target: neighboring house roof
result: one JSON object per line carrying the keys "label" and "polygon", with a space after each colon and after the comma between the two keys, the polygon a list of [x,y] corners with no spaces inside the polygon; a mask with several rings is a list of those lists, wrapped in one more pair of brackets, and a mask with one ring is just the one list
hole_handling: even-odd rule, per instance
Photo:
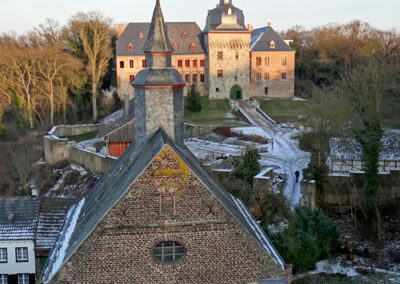
{"label": "neighboring house roof", "polygon": [[[122,108],[102,119],[99,124],[99,128],[98,137],[104,138],[108,136],[112,136],[113,137],[112,141],[109,140],[109,142],[130,142],[133,140],[133,126],[128,129],[124,129],[124,126],[132,124],[134,120],[134,100],[129,101],[129,110],[128,115],[125,115],[124,108]],[[119,133],[122,131],[124,133]]]}
{"label": "neighboring house roof", "polygon": [[[170,22],[165,24],[169,40],[172,46],[176,43],[177,45],[177,49],[172,51],[174,55],[193,54],[205,54],[200,40],[201,34],[201,30],[196,22]],[[144,56],[144,47],[148,37],[150,27],[150,23],[129,23],[116,43],[116,56]],[[197,48],[193,51],[191,47],[193,42]],[[132,44],[132,51],[129,50],[129,44]],[[183,33],[186,33],[187,37],[183,39]],[[144,34],[142,38],[138,37],[141,33]]]}
{"label": "neighboring house roof", "polygon": [[78,201],[75,199],[64,199],[44,198],[40,198],[40,206],[37,225],[36,240],[36,250],[51,250],[58,236],[61,227],[64,221],[66,213],[71,205]]}
{"label": "neighboring house roof", "polygon": [[103,177],[83,200],[72,207],[69,211],[56,243],[52,251],[43,273],[42,278],[45,283],[51,280],[57,272],[70,258],[107,214],[129,190],[132,185],[160,152],[164,146],[169,145],[225,208],[257,242],[264,250],[277,264],[283,270],[285,266],[284,262],[267,237],[242,202],[231,195],[209,175],[196,158],[185,145],[177,144],[168,137],[163,130],[159,130],[139,144],[132,144],[121,157]]}
{"label": "neighboring house roof", "polygon": [[64,220],[67,211],[71,205],[77,201],[76,199],[35,198],[31,197],[8,197],[4,198],[0,198],[0,240],[32,240],[36,241],[35,249],[44,250],[50,250],[53,246]]}
{"label": "neighboring house roof", "polygon": [[[270,26],[268,26],[253,30],[251,38],[251,51],[255,52],[276,51],[280,51],[295,52],[295,50],[285,43],[285,42],[277,32]],[[275,43],[275,48],[270,48],[270,44],[273,40]]]}
{"label": "neighboring house roof", "polygon": [[35,236],[37,221],[39,210],[39,199],[30,197],[9,197],[7,198],[0,198],[0,240],[34,240]]}
{"label": "neighboring house roof", "polygon": [[[331,138],[329,143],[330,145],[330,152],[331,158],[335,159],[344,160],[349,160],[360,161],[362,158],[362,148],[360,143],[356,139],[352,138]],[[400,138],[382,138],[382,149],[380,155],[379,160],[394,161],[400,161]]]}

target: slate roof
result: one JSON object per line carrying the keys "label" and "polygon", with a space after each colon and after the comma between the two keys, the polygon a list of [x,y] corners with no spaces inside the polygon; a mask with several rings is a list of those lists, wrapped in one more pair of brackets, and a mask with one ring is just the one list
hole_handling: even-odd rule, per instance
{"label": "slate roof", "polygon": [[[330,145],[330,152],[331,158],[335,159],[344,160],[349,160],[360,161],[362,158],[362,148],[360,143],[356,139],[352,138],[331,138],[329,143]],[[400,138],[382,138],[382,147],[380,155],[378,160],[385,161],[400,161]]]}
{"label": "slate roof", "polygon": [[60,229],[63,224],[66,214],[71,205],[78,201],[75,199],[64,199],[44,198],[40,198],[40,207],[38,217],[36,236],[36,250],[51,250],[58,236]]}
{"label": "slate roof", "polygon": [[[167,22],[165,24],[169,40],[173,46],[176,42],[179,48],[173,51],[173,55],[201,54],[205,53],[202,47],[201,40],[201,30],[196,22]],[[117,41],[116,44],[116,56],[144,56],[144,47],[148,37],[150,27],[150,23],[131,23],[126,26],[125,30]],[[196,50],[192,52],[191,47],[192,42],[196,45]],[[132,44],[133,48],[132,51],[128,51],[129,44]],[[182,36],[184,32],[188,35],[185,40]],[[143,33],[143,38],[139,38],[139,33]]]}
{"label": "slate roof", "polygon": [[80,203],[73,206],[69,211],[58,238],[47,263],[42,276],[44,283],[49,282],[59,269],[64,265],[96,227],[105,216],[124,195],[162,149],[165,145],[169,145],[189,167],[226,209],[243,227],[278,265],[283,270],[286,265],[264,233],[242,202],[232,196],[210,176],[186,146],[178,144],[168,138],[164,131],[160,129],[150,137],[130,146],[121,157],[103,177]]}
{"label": "slate roof", "polygon": [[[224,2],[220,1],[220,4],[215,8],[209,11],[206,22],[206,25],[203,32],[216,31],[248,31],[245,25],[245,19],[244,14],[242,10],[232,5],[232,0],[229,4],[224,4]],[[228,10],[231,9],[232,13],[231,15],[228,15]]]}
{"label": "slate roof", "polygon": [[[124,111],[124,107],[114,112],[106,117],[100,121],[99,125],[99,129],[98,136],[99,137],[103,138],[107,136],[121,128],[134,120],[135,115],[134,114],[134,100],[130,100],[129,105],[129,111],[128,115],[125,115]],[[123,142],[126,140],[126,142],[134,140],[133,139],[133,134],[132,132],[132,137],[125,137],[125,140],[123,139],[119,142]]]}
{"label": "slate roof", "polygon": [[[33,198],[33,197],[8,197],[4,198],[0,198],[0,240],[31,240],[36,242],[35,248],[41,250],[50,250],[53,246],[64,220],[67,211],[71,204],[75,203],[76,199]],[[9,217],[13,217],[10,222]],[[9,214],[14,214],[13,216]]]}
{"label": "slate roof", "polygon": [[[279,34],[270,26],[268,26],[253,30],[251,38],[251,51],[255,52],[276,51],[280,51],[295,52],[295,50],[285,43]],[[275,48],[270,48],[271,41],[275,41]]]}
{"label": "slate roof", "polygon": [[148,37],[146,42],[144,48],[143,48],[145,52],[172,52],[172,47],[169,41],[169,39],[166,33],[167,28],[164,22],[164,19],[160,4],[160,0],[156,0],[156,6],[154,10]]}
{"label": "slate roof", "polygon": [[35,236],[38,213],[39,213],[39,199],[30,197],[9,197],[7,198],[0,198],[0,240],[34,240]]}

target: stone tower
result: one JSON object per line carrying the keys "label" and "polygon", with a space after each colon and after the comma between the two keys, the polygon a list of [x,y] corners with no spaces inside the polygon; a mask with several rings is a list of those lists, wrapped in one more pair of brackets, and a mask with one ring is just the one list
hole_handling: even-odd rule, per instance
{"label": "stone tower", "polygon": [[206,25],[203,33],[206,50],[206,73],[208,84],[208,91],[210,98],[219,98],[246,99],[250,97],[249,91],[250,75],[250,54],[251,32],[245,27],[245,20],[243,12],[232,4],[232,0],[220,0],[219,5],[208,13]]}
{"label": "stone tower", "polygon": [[172,48],[168,36],[159,0],[157,0],[153,15],[149,33],[144,49],[146,60],[146,68],[138,73],[135,80],[132,83],[135,95],[134,99],[135,119],[135,140],[139,142],[161,127],[173,139],[178,143],[183,143],[184,135],[184,125],[183,118],[184,106],[183,99],[186,83],[179,72],[173,67],[171,62]]}

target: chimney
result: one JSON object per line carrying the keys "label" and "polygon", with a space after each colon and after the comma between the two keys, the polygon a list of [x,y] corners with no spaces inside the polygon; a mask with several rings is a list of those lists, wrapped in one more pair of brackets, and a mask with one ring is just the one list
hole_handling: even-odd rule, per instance
{"label": "chimney", "polygon": [[254,27],[250,24],[248,24],[248,30],[252,33],[254,31]]}
{"label": "chimney", "polygon": [[270,22],[268,22],[268,27],[271,27],[272,25],[272,23]]}
{"label": "chimney", "polygon": [[124,24],[119,24],[118,27],[118,34],[117,34],[119,38],[121,36],[125,29],[125,28]]}
{"label": "chimney", "polygon": [[129,94],[125,94],[124,97],[124,115],[127,117],[129,114]]}

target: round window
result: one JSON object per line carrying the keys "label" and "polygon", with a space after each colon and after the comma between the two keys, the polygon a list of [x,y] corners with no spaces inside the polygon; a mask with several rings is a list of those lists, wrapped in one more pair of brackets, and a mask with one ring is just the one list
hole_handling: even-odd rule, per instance
{"label": "round window", "polygon": [[162,242],[156,245],[153,249],[152,253],[154,258],[159,262],[163,264],[173,264],[179,262],[183,257],[185,253],[185,247],[179,243],[177,242],[171,241],[167,241],[169,242]]}

